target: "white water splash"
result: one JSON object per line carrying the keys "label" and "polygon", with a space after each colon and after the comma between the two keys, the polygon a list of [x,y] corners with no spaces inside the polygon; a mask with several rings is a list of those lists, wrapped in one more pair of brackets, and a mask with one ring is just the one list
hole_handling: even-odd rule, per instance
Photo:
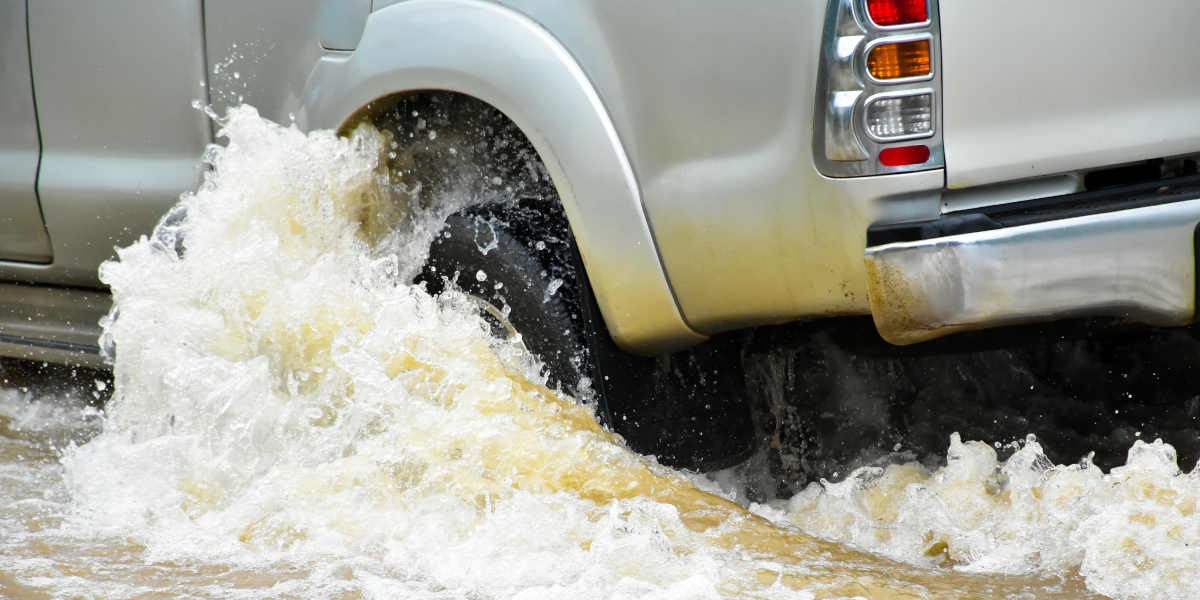
{"label": "white water splash", "polygon": [[491,237],[484,245],[480,244],[478,238],[475,239],[475,244],[478,251],[485,256],[498,247],[499,243],[498,236],[495,230],[495,218],[493,217],[487,219],[477,214],[474,219],[476,232],[480,231],[479,225],[486,224]]}
{"label": "white water splash", "polygon": [[563,280],[559,278],[553,278],[548,284],[544,292],[543,299],[543,303],[548,303],[551,297],[555,295],[560,287],[563,285]]}
{"label": "white water splash", "polygon": [[223,124],[229,147],[212,155],[214,171],[200,191],[183,199],[186,252],[180,258],[161,234],[119,251],[120,260],[103,266],[102,277],[112,288],[120,316],[106,326],[117,348],[116,387],[104,433],[64,458],[78,521],[95,530],[123,531],[154,555],[212,560],[297,561],[312,574],[290,584],[295,592],[318,593],[330,577],[371,596],[402,594],[455,597],[481,589],[500,597],[605,597],[662,593],[672,597],[715,596],[717,561],[706,551],[680,553],[663,532],[683,528],[671,507],[638,499],[602,506],[565,491],[514,489],[517,473],[501,470],[500,454],[528,451],[533,462],[538,448],[520,448],[521,436],[545,435],[537,444],[606,461],[634,460],[620,446],[602,446],[570,431],[519,431],[519,420],[502,405],[515,393],[508,370],[522,363],[515,348],[496,345],[467,301],[453,292],[437,299],[402,282],[419,250],[393,244],[380,252],[360,224],[391,201],[378,177],[381,137],[367,132],[346,141],[328,132],[309,135],[267,123],[241,107]]}
{"label": "white water splash", "polygon": [[956,433],[952,438],[945,466],[932,473],[915,464],[858,469],[842,482],[813,484],[769,515],[795,523],[808,532],[923,566],[954,566],[963,571],[1018,574],[1080,574],[1091,590],[1116,598],[1184,600],[1197,597],[1195,580],[1200,571],[1200,471],[1180,472],[1173,447],[1159,441],[1149,444],[1138,440],[1130,450],[1126,464],[1105,474],[1087,459],[1076,465],[1054,465],[1032,437],[1005,462],[999,464],[995,450],[982,442],[962,442]]}
{"label": "white water splash", "polygon": [[[123,250],[101,273],[114,292],[120,316],[105,327],[117,350],[114,393],[101,435],[64,453],[56,503],[43,514],[13,513],[11,535],[0,542],[15,566],[0,566],[0,594],[13,582],[56,596],[475,598],[845,598],[1082,597],[1072,582],[965,576],[961,570],[1043,574],[1080,572],[1090,588],[1122,598],[1176,597],[1195,573],[1195,477],[1175,472],[1165,446],[1135,446],[1128,465],[1106,476],[1092,466],[1052,467],[1032,443],[1001,467],[988,446],[954,442],[947,467],[932,475],[911,464],[857,472],[845,482],[811,488],[785,504],[758,509],[781,524],[775,527],[691,486],[691,479],[630,453],[580,405],[538,386],[532,361],[520,348],[491,337],[471,302],[453,291],[434,299],[410,281],[453,198],[427,213],[410,206],[379,167],[386,140],[366,130],[349,139],[275,126],[243,106],[221,123],[229,147],[209,153],[214,169],[199,192],[187,196],[151,237]],[[914,569],[810,539],[789,525],[924,566],[955,565],[959,571]],[[26,399],[0,398],[0,419],[24,419]]]}

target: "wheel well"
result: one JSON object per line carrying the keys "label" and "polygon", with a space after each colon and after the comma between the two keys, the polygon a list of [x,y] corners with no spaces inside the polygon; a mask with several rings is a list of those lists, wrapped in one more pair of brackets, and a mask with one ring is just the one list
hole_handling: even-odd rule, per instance
{"label": "wheel well", "polygon": [[546,209],[562,214],[554,184],[541,158],[529,139],[511,119],[488,103],[469,95],[445,90],[419,90],[394,94],[374,100],[345,122],[339,131],[344,134],[364,123],[369,123],[387,136],[391,147],[386,156],[388,169],[393,178],[404,184],[424,204],[435,202],[459,202],[461,208],[474,204],[517,201],[537,204]]}
{"label": "wheel well", "polygon": [[[613,338],[623,349],[651,356],[684,348],[706,339],[685,324],[668,282],[648,222],[631,165],[604,109],[576,73],[551,70],[545,77],[570,79],[571,85],[547,88],[503,87],[493,103],[474,95],[429,88],[395,93],[361,90],[351,95],[374,99],[352,102],[357,107],[338,129],[347,134],[363,123],[373,124],[393,136],[396,157],[389,157],[402,184],[417,189],[417,206],[446,211],[444,200],[465,199],[479,203],[491,199],[516,198],[570,223],[565,230],[586,265],[586,274]],[[397,222],[390,217],[403,218],[412,199],[398,198],[398,210],[366,218],[379,225]],[[468,160],[461,151],[465,147],[479,155]],[[470,205],[449,206],[449,214]],[[458,193],[437,194],[438,188]],[[451,139],[470,143],[449,144]]]}
{"label": "wheel well", "polygon": [[[458,272],[461,289],[505,312],[509,300],[521,298],[510,318],[522,333],[530,335],[530,347],[547,363],[549,379],[573,394],[596,393],[603,417],[637,449],[655,454],[668,463],[688,468],[720,467],[741,459],[752,445],[752,425],[741,392],[733,386],[744,379],[736,354],[722,353],[710,346],[699,352],[659,358],[638,358],[621,351],[605,330],[611,331],[598,306],[553,181],[532,142],[511,119],[490,104],[469,95],[440,90],[426,90],[385,96],[372,102],[342,128],[343,133],[368,122],[389,137],[388,165],[391,177],[408,188],[409,203],[449,218],[451,224],[430,247],[430,260],[415,280],[435,292]],[[511,269],[496,268],[505,255],[511,259]],[[498,242],[497,228],[505,235],[506,243],[488,246]],[[718,375],[718,366],[736,364]]]}
{"label": "wheel well", "polygon": [[[547,169],[532,144],[515,123],[495,107],[470,95],[438,90],[402,93],[376,102],[358,122],[371,124],[388,138],[387,163],[390,182],[402,184],[407,190],[407,211],[436,214],[437,222],[425,267],[413,280],[438,294],[448,280],[457,280],[460,288],[503,311],[510,310],[506,298],[518,299],[517,280],[537,298],[521,307],[528,314],[515,314],[512,322],[541,334],[530,337],[530,346],[550,367],[551,381],[566,386],[573,395],[584,372],[579,369],[587,354],[587,336],[572,337],[586,318],[599,320],[598,310],[592,315],[592,292],[579,261],[567,218]],[[507,286],[493,288],[495,278],[475,281],[477,271],[511,265]],[[519,259],[514,264],[504,265],[501,257]],[[542,322],[555,322],[549,330]],[[468,273],[454,273],[469,266]]]}

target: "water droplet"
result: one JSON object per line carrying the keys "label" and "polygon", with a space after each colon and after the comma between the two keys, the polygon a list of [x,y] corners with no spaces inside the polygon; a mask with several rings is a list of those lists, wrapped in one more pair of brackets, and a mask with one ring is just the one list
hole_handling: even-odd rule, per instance
{"label": "water droplet", "polygon": [[554,278],[549,283],[545,291],[543,299],[543,303],[548,302],[551,297],[554,296],[563,283],[563,280],[559,278]]}

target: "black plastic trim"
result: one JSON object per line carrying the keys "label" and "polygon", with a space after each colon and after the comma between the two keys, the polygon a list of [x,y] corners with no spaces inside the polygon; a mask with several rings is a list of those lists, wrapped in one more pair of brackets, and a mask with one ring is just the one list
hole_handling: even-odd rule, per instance
{"label": "black plastic trim", "polygon": [[867,230],[867,247],[899,242],[910,242],[1084,216],[1189,200],[1200,198],[1200,176],[1187,176],[1125,186],[991,206],[953,213],[934,220],[872,225]]}
{"label": "black plastic trim", "polygon": [[0,334],[0,343],[4,343],[64,351],[82,354],[100,355],[100,348],[97,346],[78,344],[33,338]]}

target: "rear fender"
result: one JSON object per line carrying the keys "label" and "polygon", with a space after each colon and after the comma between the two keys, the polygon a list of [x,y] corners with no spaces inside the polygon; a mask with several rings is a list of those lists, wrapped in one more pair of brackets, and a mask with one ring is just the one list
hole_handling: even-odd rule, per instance
{"label": "rear fender", "polygon": [[525,133],[545,164],[555,184],[586,267],[588,276],[612,338],[623,348],[643,354],[666,353],[704,340],[684,322],[665,274],[644,211],[636,178],[607,112],[587,77],[565,48],[544,28],[521,14],[501,6],[476,0],[414,0],[390,5],[371,14],[355,53],[324,56],[307,81],[300,118],[309,128],[338,128],[372,101],[398,92],[427,89],[448,90],[474,96],[503,112]]}

